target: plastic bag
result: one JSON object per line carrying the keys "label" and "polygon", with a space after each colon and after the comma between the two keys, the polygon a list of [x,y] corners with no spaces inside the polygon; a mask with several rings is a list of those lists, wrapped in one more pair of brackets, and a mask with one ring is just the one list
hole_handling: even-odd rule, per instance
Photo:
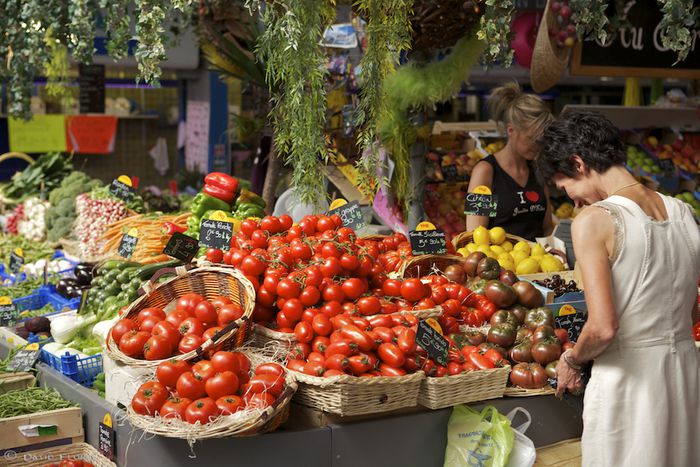
{"label": "plastic bag", "polygon": [[521,407],[517,407],[510,412],[506,416],[512,423],[516,415],[520,413],[526,416],[527,421],[516,427],[512,427],[514,434],[514,443],[508,460],[507,467],[532,467],[536,459],[536,450],[533,441],[524,434],[531,424],[531,417],[529,412],[525,409]]}
{"label": "plastic bag", "polygon": [[510,421],[493,406],[488,406],[480,413],[464,405],[454,407],[448,423],[448,439],[445,454],[444,467],[504,467],[513,446],[514,436],[513,431],[510,426]]}

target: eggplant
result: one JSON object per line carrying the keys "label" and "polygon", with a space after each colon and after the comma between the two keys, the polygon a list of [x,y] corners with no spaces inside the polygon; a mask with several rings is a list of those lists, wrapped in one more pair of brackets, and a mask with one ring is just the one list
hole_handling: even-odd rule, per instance
{"label": "eggplant", "polygon": [[79,285],[89,285],[92,281],[93,277],[90,271],[75,269],[74,273],[76,280]]}
{"label": "eggplant", "polygon": [[26,340],[29,336],[29,332],[24,325],[15,328],[14,333],[15,334],[20,337]]}
{"label": "eggplant", "polygon": [[82,292],[79,285],[75,284],[70,284],[66,286],[65,293],[64,297],[69,298],[73,298],[80,297],[80,296]]}
{"label": "eggplant", "polygon": [[24,322],[24,326],[29,332],[34,333],[46,332],[50,331],[50,323],[49,319],[43,316],[36,317],[32,317]]}
{"label": "eggplant", "polygon": [[61,278],[56,285],[56,291],[62,296],[67,298],[71,298],[68,289],[69,287],[74,288],[78,286],[78,282],[74,279],[70,278]]}

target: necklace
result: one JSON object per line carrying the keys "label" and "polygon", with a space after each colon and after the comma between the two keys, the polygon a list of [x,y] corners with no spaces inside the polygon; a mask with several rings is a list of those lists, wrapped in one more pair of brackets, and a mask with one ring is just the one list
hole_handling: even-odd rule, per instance
{"label": "necklace", "polygon": [[636,181],[635,182],[627,185],[625,185],[611,193],[609,196],[615,195],[617,193],[623,190],[624,189],[640,184],[642,182]]}

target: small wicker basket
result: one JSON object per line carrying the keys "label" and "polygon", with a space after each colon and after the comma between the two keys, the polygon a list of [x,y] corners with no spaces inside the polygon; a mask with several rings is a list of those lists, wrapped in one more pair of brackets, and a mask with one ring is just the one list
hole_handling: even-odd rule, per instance
{"label": "small wicker basket", "polygon": [[[454,246],[456,250],[466,246],[468,243],[472,242],[473,236],[473,230],[468,232],[463,232],[454,237],[452,241]],[[516,243],[521,241],[526,242],[532,246],[536,243],[531,242],[524,238],[514,235],[510,234],[506,234],[506,239],[511,241],[512,243]]]}
{"label": "small wicker basket", "polygon": [[316,377],[289,370],[298,382],[299,386],[295,399],[297,403],[320,410],[345,416],[380,413],[402,408],[407,408],[416,406],[418,402],[418,394],[421,382],[425,377],[423,371],[400,377],[357,377],[348,375],[328,377]]}
{"label": "small wicker basket", "polygon": [[463,265],[466,259],[460,255],[420,255],[407,260],[401,267],[398,272],[404,278],[410,278],[423,277],[433,273],[443,273],[448,266],[453,265]]}
{"label": "small wicker basket", "polygon": [[2,465],[8,467],[42,467],[53,462],[57,463],[63,460],[70,460],[72,459],[92,463],[96,467],[116,467],[116,464],[104,456],[96,449],[88,443],[77,443],[52,447],[29,452],[26,456],[22,453],[17,454],[15,459],[9,460],[12,458],[6,455]]}
{"label": "small wicker basket", "polygon": [[418,400],[419,404],[431,409],[439,409],[461,404],[503,397],[504,392],[510,371],[510,366],[485,370],[472,371],[456,375],[441,377],[427,377],[421,382]]}
{"label": "small wicker basket", "polygon": [[[142,289],[145,293],[128,306],[123,316],[125,318],[135,318],[142,309],[149,307],[164,308],[173,301],[187,293],[197,293],[209,299],[222,295],[229,297],[233,302],[244,309],[243,317],[230,324],[216,334],[199,348],[190,352],[172,357],[178,360],[189,360],[198,356],[210,348],[217,347],[233,348],[242,345],[248,334],[251,323],[250,319],[255,303],[255,290],[249,280],[237,269],[224,266],[210,266],[195,268],[189,264],[172,269],[168,268],[158,271]],[[163,360],[144,360],[131,358],[122,353],[112,338],[110,332],[107,339],[106,352],[114,361],[131,366],[145,368],[155,368]],[[156,281],[162,276],[175,273],[174,277],[161,284],[156,285]]]}
{"label": "small wicker basket", "polygon": [[552,395],[556,393],[555,389],[548,385],[544,387],[539,389],[526,389],[518,387],[514,387],[510,386],[505,388],[503,395],[506,397],[526,397],[546,395]]}

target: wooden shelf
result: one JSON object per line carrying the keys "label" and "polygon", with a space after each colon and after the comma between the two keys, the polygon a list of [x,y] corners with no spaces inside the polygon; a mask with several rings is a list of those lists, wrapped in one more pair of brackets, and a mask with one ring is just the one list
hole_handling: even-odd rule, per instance
{"label": "wooden shelf", "polygon": [[562,109],[562,114],[574,111],[592,111],[600,113],[607,117],[614,124],[619,128],[624,130],[654,127],[661,128],[675,128],[686,131],[700,131],[700,107],[654,107],[638,106],[632,107],[597,105],[567,105]]}

